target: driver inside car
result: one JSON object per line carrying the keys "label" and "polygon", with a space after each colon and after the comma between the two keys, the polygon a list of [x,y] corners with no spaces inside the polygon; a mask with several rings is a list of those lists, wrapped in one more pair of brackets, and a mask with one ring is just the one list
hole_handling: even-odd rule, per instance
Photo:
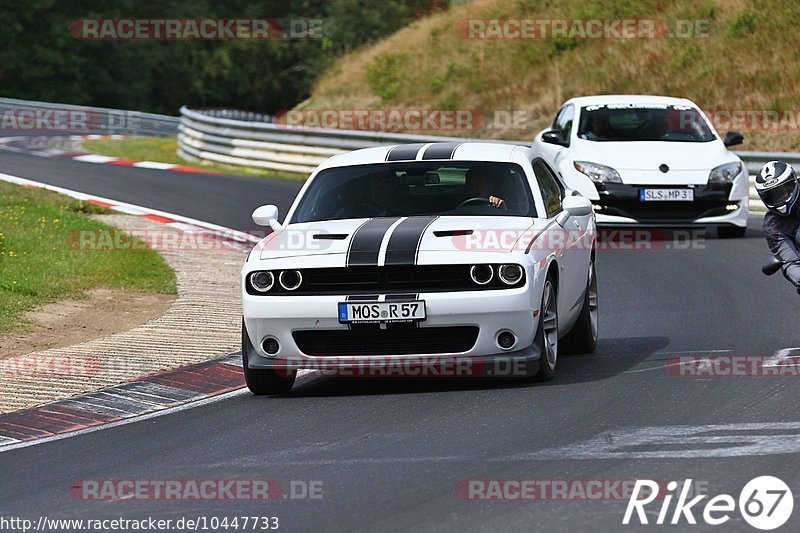
{"label": "driver inside car", "polygon": [[468,193],[470,198],[480,198],[485,199],[493,206],[499,208],[505,205],[505,199],[493,195],[493,181],[487,174],[486,170],[479,167],[470,169],[466,172],[465,179]]}
{"label": "driver inside car", "polygon": [[606,115],[591,114],[592,115],[589,121],[589,127],[587,131],[580,136],[584,139],[596,141],[599,140],[612,140],[617,139],[610,129],[610,118]]}

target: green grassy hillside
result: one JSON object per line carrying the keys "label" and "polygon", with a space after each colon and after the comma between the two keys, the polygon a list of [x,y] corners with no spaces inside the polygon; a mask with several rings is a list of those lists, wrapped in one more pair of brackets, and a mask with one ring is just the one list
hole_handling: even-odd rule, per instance
{"label": "green grassy hillside", "polygon": [[[745,115],[755,111],[755,125],[717,123],[720,130],[740,128],[745,134],[744,150],[800,150],[800,89],[800,34],[794,22],[800,19],[800,3],[777,0],[703,0],[693,1],[645,0],[611,2],[578,0],[476,0],[418,21],[376,44],[344,56],[316,84],[309,99],[296,108],[302,110],[387,110],[406,109],[477,110],[489,120],[475,129],[424,131],[418,132],[496,138],[528,139],[549,123],[561,102],[577,95],[624,93],[658,94],[688,97],[723,120],[729,110]],[[536,39],[465,39],[467,19],[492,19],[645,20],[685,36],[636,39],[563,37]],[[777,116],[769,112],[781,112],[780,129],[770,131],[762,125]],[[503,124],[493,117],[507,117],[509,110],[517,113],[517,124]]]}

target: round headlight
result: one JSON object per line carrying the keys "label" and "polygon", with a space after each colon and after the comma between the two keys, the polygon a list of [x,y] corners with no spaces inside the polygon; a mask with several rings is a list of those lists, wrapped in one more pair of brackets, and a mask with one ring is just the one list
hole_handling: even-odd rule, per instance
{"label": "round headlight", "polygon": [[503,283],[510,286],[519,283],[523,274],[522,267],[518,265],[501,265],[498,271],[498,277]]}
{"label": "round headlight", "polygon": [[294,270],[290,270],[281,272],[279,279],[280,284],[285,290],[289,291],[293,291],[297,289],[301,285],[302,281],[302,275],[300,271]]}
{"label": "round headlight", "polygon": [[258,271],[250,274],[250,285],[257,291],[263,293],[267,292],[274,286],[274,275],[268,271]]}
{"label": "round headlight", "polygon": [[470,268],[470,277],[473,282],[478,285],[485,285],[489,283],[492,279],[494,271],[491,265],[475,265]]}

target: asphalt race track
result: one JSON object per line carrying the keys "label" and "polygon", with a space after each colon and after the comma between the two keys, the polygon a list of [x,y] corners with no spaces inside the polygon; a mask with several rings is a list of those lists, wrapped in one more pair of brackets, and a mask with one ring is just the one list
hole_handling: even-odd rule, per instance
{"label": "asphalt race track", "polygon": [[[664,367],[678,355],[768,355],[800,344],[798,295],[783,279],[762,277],[760,267],[768,255],[758,217],[752,217],[747,238],[736,240],[701,239],[690,250],[600,250],[598,260],[601,341],[597,354],[561,357],[555,382],[537,385],[484,380],[305,378],[287,398],[258,398],[245,394],[128,425],[0,453],[0,515],[61,518],[147,518],[277,516],[286,531],[421,531],[462,529],[468,531],[612,531],[641,530],[642,526],[621,526],[627,500],[463,501],[455,487],[462,480],[697,480],[713,495],[725,493],[737,497],[747,481],[760,475],[776,475],[800,494],[800,389],[797,377],[681,378]],[[258,204],[277,203],[284,212],[300,184],[223,175],[169,173],[0,153],[2,172],[246,230],[253,228],[249,215]],[[322,499],[279,499],[270,503],[243,501],[84,501],[70,496],[69,489],[77,480],[264,479],[280,481],[285,490],[292,481],[322,481]],[[736,511],[724,531],[751,530]],[[661,502],[648,507],[650,522],[657,518]],[[797,509],[786,528],[797,530],[800,514]],[[703,529],[681,521],[680,530]]]}
{"label": "asphalt race track", "polygon": [[296,181],[201,173],[170,172],[121,166],[99,165],[57,158],[45,158],[11,152],[0,152],[0,172],[45,183],[181,215],[244,231],[262,229],[253,224],[250,215],[256,207],[266,204],[276,204],[284,215],[303,183]]}

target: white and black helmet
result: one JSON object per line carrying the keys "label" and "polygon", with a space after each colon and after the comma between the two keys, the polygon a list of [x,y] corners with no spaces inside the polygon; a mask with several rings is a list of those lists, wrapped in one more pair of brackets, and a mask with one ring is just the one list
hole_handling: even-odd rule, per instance
{"label": "white and black helmet", "polygon": [[795,173],[791,165],[778,161],[770,161],[763,166],[757,175],[755,181],[755,187],[762,201],[768,209],[778,214],[786,216],[795,212],[800,194],[800,187]]}

